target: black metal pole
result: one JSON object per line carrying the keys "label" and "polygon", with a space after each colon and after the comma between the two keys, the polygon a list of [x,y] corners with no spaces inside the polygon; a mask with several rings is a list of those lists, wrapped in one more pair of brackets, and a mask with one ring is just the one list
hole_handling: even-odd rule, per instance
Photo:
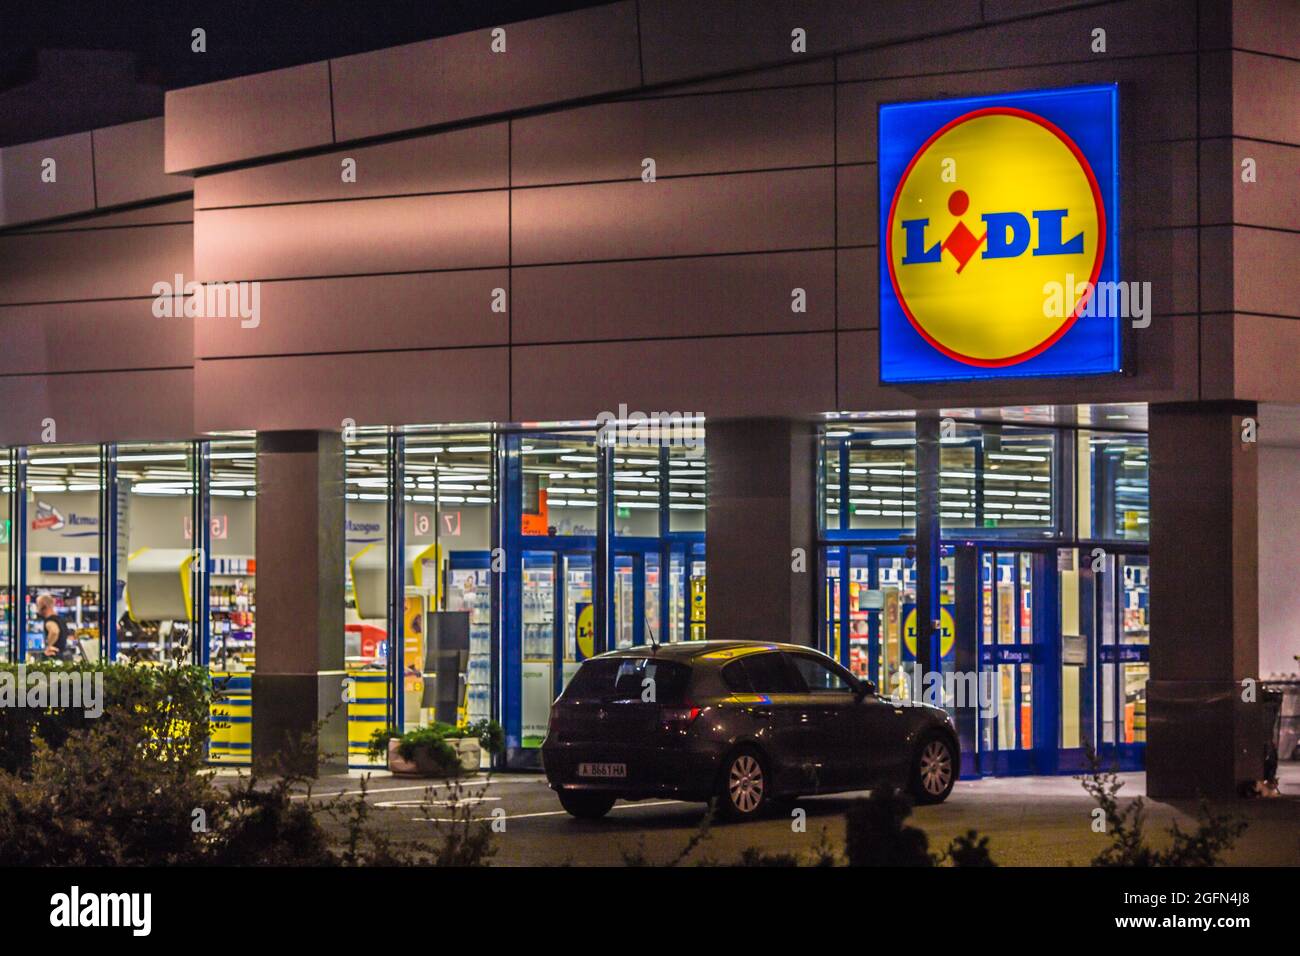
{"label": "black metal pole", "polygon": [[940,660],[936,643],[940,613],[940,547],[941,533],[939,507],[940,459],[940,421],[936,412],[926,412],[917,417],[916,492],[917,650],[917,667],[920,673],[913,686],[924,688],[926,675],[936,671]]}

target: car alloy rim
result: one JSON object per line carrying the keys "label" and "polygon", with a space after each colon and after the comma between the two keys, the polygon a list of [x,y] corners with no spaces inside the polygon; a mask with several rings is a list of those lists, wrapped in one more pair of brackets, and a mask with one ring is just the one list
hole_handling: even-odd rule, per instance
{"label": "car alloy rim", "polygon": [[952,762],[950,752],[946,745],[939,741],[932,741],[923,750],[920,761],[920,773],[922,785],[927,793],[937,795],[944,792],[950,784],[952,777]]}
{"label": "car alloy rim", "polygon": [[734,807],[744,813],[753,812],[762,801],[764,790],[764,780],[761,766],[754,757],[746,754],[736,758],[731,765],[729,784],[729,797]]}

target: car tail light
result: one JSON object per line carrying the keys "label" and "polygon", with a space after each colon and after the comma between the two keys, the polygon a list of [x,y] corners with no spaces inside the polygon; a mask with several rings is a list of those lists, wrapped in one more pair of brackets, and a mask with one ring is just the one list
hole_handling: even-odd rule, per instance
{"label": "car tail light", "polygon": [[671,733],[682,733],[686,732],[702,712],[702,708],[693,705],[688,702],[683,706],[675,708],[662,707],[660,717],[662,729]]}

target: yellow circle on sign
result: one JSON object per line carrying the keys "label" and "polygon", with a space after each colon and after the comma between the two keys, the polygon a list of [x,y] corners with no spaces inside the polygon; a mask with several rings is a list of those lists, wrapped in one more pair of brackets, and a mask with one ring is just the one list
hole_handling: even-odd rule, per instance
{"label": "yellow circle on sign", "polygon": [[1089,163],[1068,135],[1040,116],[1022,110],[998,107],[966,113],[941,128],[918,152],[899,181],[890,212],[886,256],[896,297],[914,328],[935,348],[963,363],[990,367],[1016,364],[1042,352],[1063,335],[1075,321],[1100,273],[1104,243],[1105,213],[1099,188]]}
{"label": "yellow circle on sign", "polygon": [[580,658],[588,658],[594,655],[594,620],[593,605],[589,604],[584,606],[578,614],[576,625],[576,639]]}
{"label": "yellow circle on sign", "polygon": [[[955,642],[955,621],[947,606],[942,606],[940,612],[941,631],[940,636],[940,649],[941,657],[946,657],[951,652]],[[917,641],[917,608],[912,608],[907,614],[904,621],[903,632],[905,647],[915,658]]]}

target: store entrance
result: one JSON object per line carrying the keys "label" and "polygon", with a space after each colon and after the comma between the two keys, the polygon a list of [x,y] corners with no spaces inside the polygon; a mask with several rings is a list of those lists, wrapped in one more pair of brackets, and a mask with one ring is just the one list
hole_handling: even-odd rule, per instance
{"label": "store entrance", "polygon": [[1146,686],[1150,675],[1149,654],[1149,559],[1147,555],[1119,554],[1110,556],[1115,572],[1110,578],[1111,586],[1099,589],[1099,599],[1108,604],[1100,609],[1101,630],[1099,651],[1100,677],[1099,739],[1103,761],[1116,763],[1125,768],[1143,767],[1146,738]]}
{"label": "store entrance", "polygon": [[1092,746],[1104,767],[1136,771],[1144,766],[1146,731],[1146,684],[1149,678],[1149,558],[1147,552],[1122,549],[1113,545],[1063,549],[1059,553],[1061,589],[1061,733],[1062,763],[1078,771],[1088,767],[1087,747]]}
{"label": "store entrance", "polygon": [[562,691],[582,660],[594,653],[595,624],[593,598],[594,543],[577,539],[564,542],[568,546],[561,549],[527,550],[522,553],[522,614],[521,629],[522,651],[522,721],[521,746],[525,749],[539,748],[546,732],[551,702]]}
{"label": "store entrance", "polygon": [[[916,565],[914,549],[900,545],[867,546],[847,545],[823,549],[825,591],[823,597],[821,649],[860,677],[873,681],[883,694],[913,700],[920,688],[916,667],[917,612],[916,605]],[[940,643],[944,671],[952,668],[956,644],[954,559],[948,548],[942,550],[940,572],[940,600],[943,610]]]}
{"label": "store entrance", "polygon": [[1056,771],[1057,737],[1055,667],[1055,566],[1048,567],[1055,552],[997,547],[979,547],[975,554],[978,578],[977,651],[978,727],[976,769],[981,774],[1043,773]]}

